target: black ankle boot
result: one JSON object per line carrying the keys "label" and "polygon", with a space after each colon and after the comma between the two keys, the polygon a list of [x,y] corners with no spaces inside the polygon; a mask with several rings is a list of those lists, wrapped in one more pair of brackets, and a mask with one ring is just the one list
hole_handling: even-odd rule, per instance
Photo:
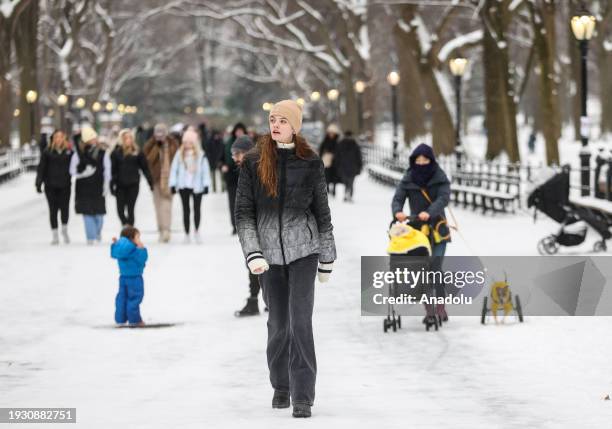
{"label": "black ankle boot", "polygon": [[247,303],[244,308],[240,310],[235,312],[235,316],[238,317],[250,316],[259,315],[258,303],[258,299],[255,297],[256,298],[250,297],[252,298],[248,298]]}
{"label": "black ankle boot", "polygon": [[282,408],[288,408],[290,405],[290,396],[289,392],[280,391],[275,389],[272,401],[272,407],[275,408],[281,409]]}
{"label": "black ankle boot", "polygon": [[302,403],[298,403],[293,405],[293,414],[292,412],[293,417],[298,418],[307,418],[311,417],[311,405]]}

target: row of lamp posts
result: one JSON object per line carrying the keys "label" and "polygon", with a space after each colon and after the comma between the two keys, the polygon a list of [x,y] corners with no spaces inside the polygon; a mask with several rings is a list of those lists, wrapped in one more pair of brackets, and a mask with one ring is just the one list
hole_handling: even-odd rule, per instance
{"label": "row of lamp posts", "polygon": [[[102,103],[96,101],[92,104],[91,109],[94,114],[94,126],[97,130],[99,126],[98,119],[98,115],[104,106],[106,111],[110,113],[114,111],[116,107],[119,114],[135,114],[138,110],[136,106],[120,104],[116,106],[113,102],[107,102],[103,107]],[[26,94],[26,101],[30,106],[30,141],[35,144],[35,118],[34,105],[38,98],[38,93],[34,90],[29,90]],[[66,129],[66,107],[69,102],[69,97],[64,94],[60,94],[56,101],[59,108],[60,124],[60,129]],[[81,116],[80,112],[86,107],[86,100],[80,97],[75,100],[74,105],[78,112],[77,116],[79,124],[81,120]],[[20,115],[19,109],[15,109],[14,116],[17,117]]]}

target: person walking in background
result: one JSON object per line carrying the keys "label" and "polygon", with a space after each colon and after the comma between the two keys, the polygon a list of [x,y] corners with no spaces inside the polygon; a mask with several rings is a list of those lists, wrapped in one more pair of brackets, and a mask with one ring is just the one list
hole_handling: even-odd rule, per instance
{"label": "person walking in background", "polygon": [[127,322],[132,326],[143,326],[144,324],[140,312],[140,305],[144,296],[144,290],[143,271],[148,257],[148,253],[141,240],[139,230],[131,226],[127,226],[122,229],[119,240],[113,236],[111,247],[111,258],[116,259],[118,263],[120,273],[119,282],[119,290],[116,296],[115,303],[115,322],[120,325]]}
{"label": "person walking in background", "polygon": [[169,184],[172,194],[179,192],[181,200],[183,213],[183,219],[185,234],[185,242],[190,242],[190,200],[193,200],[194,226],[194,238],[197,243],[201,243],[201,238],[199,233],[199,229],[201,220],[201,204],[203,195],[208,193],[210,185],[210,173],[209,164],[205,154],[201,151],[198,133],[189,127],[184,133],[182,137],[182,144],[176,153],[172,162],[169,180]]}
{"label": "person walking in background", "polygon": [[229,138],[225,144],[223,154],[221,160],[221,170],[223,174],[228,194],[229,204],[229,209],[231,224],[233,229],[231,234],[236,234],[236,226],[234,216],[234,207],[239,174],[237,167],[231,155],[231,147],[235,140],[241,136],[247,134],[247,130],[245,125],[239,122],[235,125]]}
{"label": "person walking in background", "polygon": [[248,153],[242,163],[236,199],[236,223],[241,244],[250,272],[261,276],[264,300],[269,309],[267,354],[270,379],[274,391],[272,408],[288,408],[293,401],[293,417],[310,417],[315,395],[316,359],[312,327],[315,276],[322,282],[328,281],[336,255],[330,211],[328,203],[323,164],[304,139],[298,135],[302,121],[302,109],[294,100],[283,100],[272,107],[269,116],[270,133],[260,139],[256,150]]}
{"label": "person walking in background", "polygon": [[[242,309],[235,312],[235,317],[241,317],[257,315],[259,314],[258,297],[260,289],[260,284],[257,276],[249,271],[247,266],[247,268],[249,279],[249,289],[250,293],[246,304]],[[246,154],[253,149],[255,145],[252,139],[247,135],[237,138],[232,147],[232,156],[239,170]]]}
{"label": "person walking in background", "polygon": [[324,165],[325,171],[325,176],[327,187],[327,191],[333,196],[335,196],[335,187],[338,180],[335,162],[335,155],[340,132],[338,126],[334,124],[330,124],[327,129],[325,137],[319,148],[319,155]]}
{"label": "person walking in background", "polygon": [[159,235],[159,241],[166,243],[170,241],[171,216],[172,212],[172,194],[169,186],[170,166],[178,148],[178,142],[168,134],[168,129],[165,124],[160,123],[155,126],[153,136],[145,145],[143,150],[153,179],[153,197]]}
{"label": "person walking in background", "polygon": [[68,244],[70,241],[67,226],[69,218],[69,207],[71,188],[70,161],[73,154],[66,136],[63,131],[57,130],[50,136],[50,143],[41,153],[40,161],[38,166],[35,184],[37,192],[42,193],[44,183],[44,191],[49,207],[50,223],[52,231],[52,239],[51,244],[55,245],[59,244],[58,218],[58,213],[61,213],[62,234],[64,243]]}
{"label": "person walking in background", "polygon": [[147,161],[143,153],[136,144],[134,136],[130,129],[124,129],[119,132],[119,142],[111,154],[111,166],[112,173],[111,188],[111,192],[116,198],[117,210],[120,221],[123,226],[128,225],[135,226],[135,216],[134,211],[137,198],[139,193],[140,173],[142,171],[152,191],[154,190],[152,177],[148,167]]}
{"label": "person walking in background", "polygon": [[[419,144],[409,157],[409,167],[401,181],[396,189],[392,202],[392,211],[394,218],[401,222],[405,221],[408,217],[403,210],[407,198],[410,210],[410,216],[416,217],[420,221],[429,224],[432,244],[432,256],[434,257],[432,270],[440,270],[447,244],[450,240],[450,231],[445,215],[445,208],[450,202],[450,182],[446,175],[437,162],[432,148],[425,144]],[[435,315],[433,304],[425,304],[426,316],[422,323],[429,323]],[[448,319],[444,304],[437,304],[436,311],[443,321],[447,321]],[[445,297],[445,287],[442,283],[436,285],[436,296]]]}
{"label": "person walking in background", "polygon": [[359,145],[353,137],[352,132],[347,131],[342,139],[337,146],[334,162],[337,175],[341,182],[345,186],[344,201],[349,202],[353,202],[353,190],[355,177],[360,174],[363,166],[362,154]]}
{"label": "person walking in background", "polygon": [[213,192],[217,192],[218,188],[217,177],[217,172],[219,164],[223,155],[224,147],[222,134],[217,130],[212,130],[211,134],[205,143],[205,153],[209,163],[210,169]]}
{"label": "person walking in background", "polygon": [[75,146],[76,150],[72,156],[70,166],[70,173],[76,179],[75,190],[75,208],[77,214],[83,214],[87,242],[88,246],[101,241],[101,234],[105,212],[105,197],[109,192],[111,176],[111,163],[109,155],[98,145],[98,135],[92,128],[86,127],[81,130],[81,142]]}

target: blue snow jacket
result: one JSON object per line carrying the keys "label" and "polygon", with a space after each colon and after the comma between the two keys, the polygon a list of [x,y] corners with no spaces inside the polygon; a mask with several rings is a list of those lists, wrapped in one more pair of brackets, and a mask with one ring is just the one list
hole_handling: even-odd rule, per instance
{"label": "blue snow jacket", "polygon": [[111,244],[111,257],[118,260],[119,269],[122,276],[137,276],[142,275],[148,256],[147,248],[138,248],[132,241],[125,237],[121,237],[117,242]]}

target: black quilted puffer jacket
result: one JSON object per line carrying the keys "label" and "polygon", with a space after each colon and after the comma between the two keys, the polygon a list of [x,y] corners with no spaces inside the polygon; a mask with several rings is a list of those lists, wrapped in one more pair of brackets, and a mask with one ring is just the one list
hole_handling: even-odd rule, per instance
{"label": "black quilted puffer jacket", "polygon": [[333,262],[336,258],[336,253],[325,179],[323,163],[314,152],[308,159],[301,159],[296,156],[295,149],[285,149],[277,148],[277,197],[268,196],[257,175],[257,169],[259,154],[255,151],[247,154],[241,166],[235,205],[235,218],[239,237],[245,257],[254,252],[262,252],[268,264],[285,265],[312,254],[319,254],[319,262]]}

